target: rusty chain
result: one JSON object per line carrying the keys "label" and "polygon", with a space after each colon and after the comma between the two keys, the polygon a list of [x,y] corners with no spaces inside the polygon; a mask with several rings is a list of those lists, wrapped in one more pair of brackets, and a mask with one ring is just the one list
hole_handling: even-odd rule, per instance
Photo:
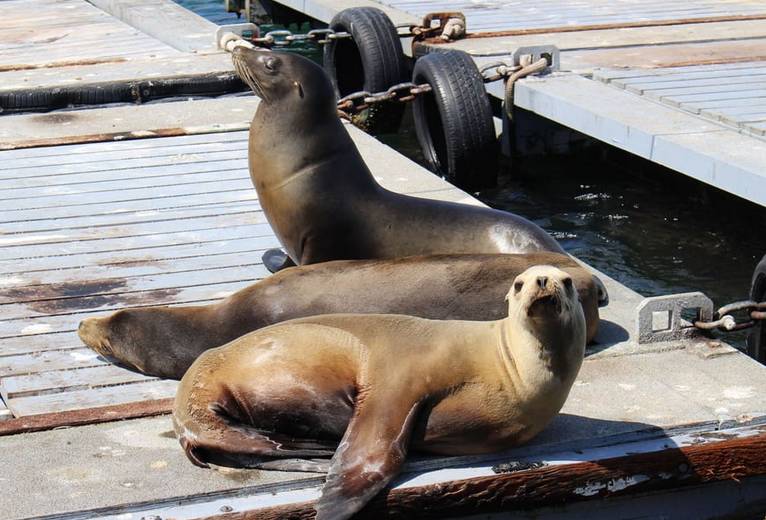
{"label": "rusty chain", "polygon": [[347,32],[337,32],[328,28],[326,29],[315,29],[303,34],[296,34],[286,29],[270,31],[261,37],[248,38],[248,41],[254,45],[267,48],[288,46],[296,42],[311,41],[321,45],[329,42],[333,40],[348,39],[353,36]]}
{"label": "rusty chain", "polygon": [[[724,305],[715,312],[711,321],[694,321],[694,326],[702,330],[718,330],[724,332],[732,332],[754,327],[757,321],[766,320],[766,302],[755,302],[750,300],[746,300]],[[738,322],[731,313],[742,313],[745,317],[744,321]]]}
{"label": "rusty chain", "polygon": [[413,100],[416,96],[427,92],[431,92],[431,86],[427,84],[418,85],[411,82],[403,82],[388,88],[386,91],[371,93],[364,91],[355,92],[340,99],[337,103],[337,107],[341,117],[348,118],[353,114],[357,113],[366,109],[372,104],[387,102],[407,102]]}

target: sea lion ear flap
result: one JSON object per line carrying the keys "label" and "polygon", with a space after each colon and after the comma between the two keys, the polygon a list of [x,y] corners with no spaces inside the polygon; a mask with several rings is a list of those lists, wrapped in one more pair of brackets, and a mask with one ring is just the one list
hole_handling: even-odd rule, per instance
{"label": "sea lion ear flap", "polygon": [[304,98],[304,93],[301,82],[295,81],[294,80],[294,84],[296,87],[300,98]]}
{"label": "sea lion ear flap", "polygon": [[373,391],[364,398],[358,399],[355,412],[333,458],[321,496],[315,506],[317,520],[340,520],[349,518],[361,509],[398,474],[405,460],[411,435],[420,405],[419,401],[409,406],[401,400],[402,396],[384,395],[381,388],[377,386],[378,394]]}

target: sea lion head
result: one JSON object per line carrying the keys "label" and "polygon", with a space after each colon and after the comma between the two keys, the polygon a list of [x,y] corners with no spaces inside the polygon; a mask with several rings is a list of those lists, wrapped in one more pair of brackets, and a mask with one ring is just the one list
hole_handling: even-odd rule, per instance
{"label": "sea lion head", "polygon": [[239,46],[232,53],[232,58],[236,72],[240,77],[266,105],[279,104],[281,111],[292,107],[312,110],[329,109],[335,112],[335,94],[329,78],[321,67],[309,59],[292,53],[257,50]]}
{"label": "sea lion head", "polygon": [[548,322],[552,319],[560,320],[567,319],[575,313],[579,307],[582,314],[577,290],[571,276],[562,270],[552,266],[541,265],[528,268],[516,277],[507,296],[509,304],[509,314],[513,314],[526,316],[533,323]]}
{"label": "sea lion head", "polygon": [[[114,364],[152,376],[178,379],[204,348],[196,344],[205,339],[203,334],[193,326],[192,311],[183,314],[181,309],[163,308],[158,307],[142,309],[124,309],[107,316],[87,318],[80,322],[77,333],[84,344]],[[169,348],[169,345],[184,345],[184,350]]]}
{"label": "sea lion head", "polygon": [[101,317],[90,317],[81,321],[78,328],[78,335],[84,344],[110,361],[131,369],[143,371],[143,362],[134,354],[131,339],[123,336],[129,326],[126,322],[130,320],[129,312],[119,311],[109,316]]}

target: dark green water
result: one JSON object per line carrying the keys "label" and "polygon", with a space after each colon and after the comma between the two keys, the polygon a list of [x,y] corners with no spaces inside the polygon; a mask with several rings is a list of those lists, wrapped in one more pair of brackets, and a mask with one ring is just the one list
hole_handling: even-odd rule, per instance
{"label": "dark green water", "polygon": [[[766,209],[760,207],[666,169],[594,141],[580,153],[525,160],[501,171],[499,187],[478,194],[480,199],[491,206],[520,214],[539,224],[557,238],[566,250],[645,296],[701,290],[718,305],[747,297],[753,268],[766,252]],[[411,119],[405,118],[401,131],[394,135],[379,136],[380,140],[422,164]],[[215,0],[179,0],[181,4],[218,23],[237,22],[236,16],[224,14],[222,4]],[[303,47],[301,53],[320,61],[321,55],[316,48]],[[291,30],[309,30],[292,26]]]}

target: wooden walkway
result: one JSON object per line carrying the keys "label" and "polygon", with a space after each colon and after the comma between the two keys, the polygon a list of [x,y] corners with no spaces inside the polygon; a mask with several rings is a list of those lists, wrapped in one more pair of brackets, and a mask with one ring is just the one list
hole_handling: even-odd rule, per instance
{"label": "wooden walkway", "polygon": [[81,318],[126,307],[187,303],[205,303],[221,297],[267,274],[260,262],[261,251],[278,245],[257,203],[247,170],[246,133],[235,133],[99,144],[1,152],[0,219],[0,394],[15,417],[174,396],[175,383],[158,381],[112,366],[81,344],[75,332]]}

